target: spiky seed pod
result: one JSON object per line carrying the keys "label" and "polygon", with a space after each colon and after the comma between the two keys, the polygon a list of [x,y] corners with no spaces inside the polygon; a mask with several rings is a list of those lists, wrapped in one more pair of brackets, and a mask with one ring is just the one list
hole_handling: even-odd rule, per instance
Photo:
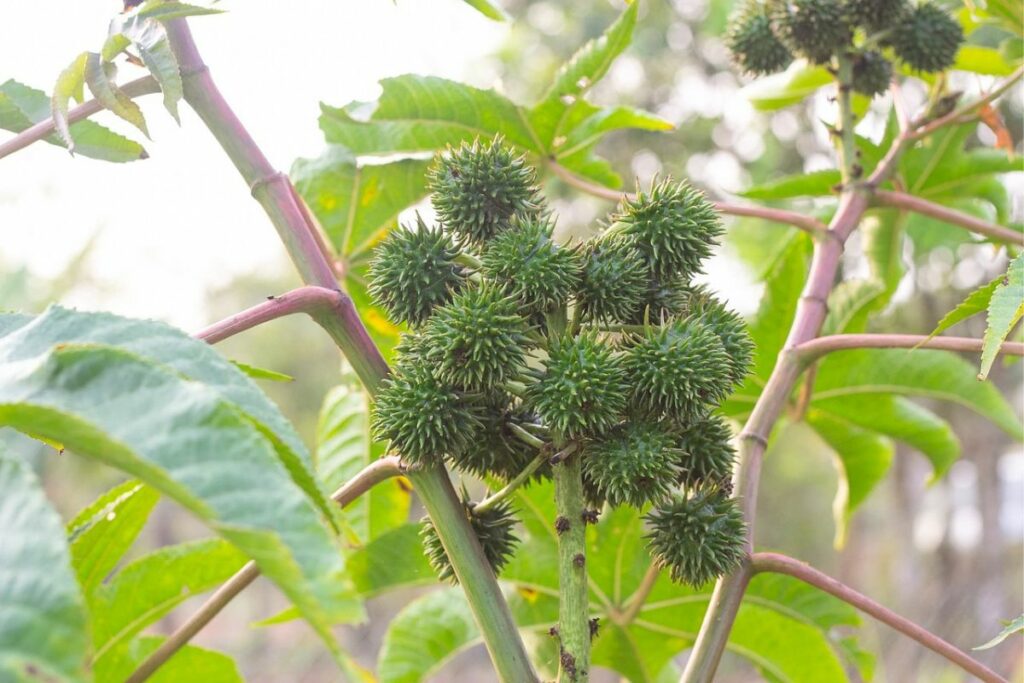
{"label": "spiky seed pod", "polygon": [[[506,502],[499,503],[482,512],[475,512],[468,500],[464,500],[463,505],[472,528],[479,540],[485,556],[495,574],[498,575],[513,553],[519,541],[513,532],[517,520],[510,505]],[[425,554],[441,581],[458,584],[458,580],[449,558],[429,517],[425,517],[420,534],[424,547]]]}
{"label": "spiky seed pod", "polygon": [[536,456],[537,450],[516,437],[509,428],[509,421],[515,417],[511,396],[501,391],[492,391],[474,403],[480,426],[469,438],[470,445],[464,450],[451,454],[450,460],[457,469],[482,479],[488,476],[495,476],[507,480],[517,475]]}
{"label": "spiky seed pod", "polygon": [[765,75],[784,70],[792,61],[793,57],[789,50],[772,31],[771,22],[764,4],[759,0],[747,0],[732,14],[724,37],[724,41],[734,60],[741,70],[749,74],[758,75]]}
{"label": "spiky seed pod", "polygon": [[711,329],[719,338],[729,360],[731,381],[734,387],[742,383],[750,371],[753,361],[754,345],[745,322],[739,315],[729,309],[708,290],[702,286],[698,287],[690,286],[686,292],[686,302],[683,308],[687,315],[695,317]]}
{"label": "spiky seed pod", "polygon": [[864,52],[856,57],[853,67],[852,87],[855,91],[868,96],[873,96],[885,92],[889,87],[893,74],[892,64],[879,52],[873,50]]}
{"label": "spiky seed pod", "polygon": [[583,257],[584,264],[579,288],[576,295],[577,304],[581,309],[582,320],[587,321],[628,322],[640,311],[649,281],[649,270],[644,259],[628,240],[612,238],[596,240],[586,246]]}
{"label": "spiky seed pod", "polygon": [[944,70],[953,65],[958,50],[964,39],[963,31],[959,23],[935,3],[926,1],[905,13],[901,21],[897,23],[889,39],[898,58],[913,69],[924,72],[936,72]]}
{"label": "spiky seed pod", "polygon": [[632,384],[635,404],[656,414],[664,415],[682,422],[691,421],[702,416],[728,394],[732,384],[729,360],[719,337],[707,326],[695,318],[684,318],[671,321],[660,327],[650,327],[644,336],[638,338],[626,357],[625,366]]}
{"label": "spiky seed pod", "polygon": [[627,322],[637,324],[648,322],[656,325],[672,317],[684,314],[688,300],[688,287],[682,278],[668,278],[664,279],[650,279],[641,306]]}
{"label": "spiky seed pod", "polygon": [[888,29],[895,25],[909,8],[906,0],[846,0],[846,10],[851,22],[865,29],[869,34]]}
{"label": "spiky seed pod", "polygon": [[817,64],[827,64],[833,55],[851,43],[852,33],[847,23],[846,11],[838,0],[772,0],[770,7],[773,28],[781,40],[792,52]]}
{"label": "spiky seed pod", "polygon": [[625,408],[628,388],[620,359],[610,346],[603,344],[594,333],[583,333],[576,337],[556,338],[551,342],[546,367],[541,379],[528,389],[527,403],[558,436],[569,438],[599,434],[607,430],[619,420]]}
{"label": "spiky seed pod", "polygon": [[383,381],[376,397],[373,425],[376,438],[390,441],[393,447],[408,461],[414,463],[432,462],[444,454],[462,451],[468,444],[468,436],[478,425],[478,420],[457,393],[423,366],[412,366],[395,373]]}
{"label": "spiky seed pod", "polygon": [[528,344],[526,323],[519,314],[516,301],[493,286],[483,285],[461,291],[448,305],[437,309],[424,326],[424,338],[427,349],[426,357],[434,366],[434,373],[453,385],[469,389],[487,389],[506,381],[516,374],[525,361],[525,348]]}
{"label": "spiky seed pod", "polygon": [[741,562],[745,552],[745,524],[741,513],[733,500],[717,487],[702,487],[687,493],[678,493],[645,516],[651,530],[647,537],[654,560],[660,567],[669,569],[671,578],[677,582],[699,587],[735,569]]}
{"label": "spiky seed pod", "polygon": [[426,319],[435,307],[446,304],[462,286],[465,278],[461,268],[453,261],[458,252],[450,238],[437,229],[429,228],[418,215],[416,229],[399,229],[391,231],[376,249],[370,268],[370,293],[376,303],[382,307],[393,321],[416,325]]}
{"label": "spiky seed pod", "polygon": [[720,416],[714,414],[688,424],[677,437],[675,444],[681,454],[677,464],[680,469],[680,482],[692,488],[704,484],[723,484],[730,480],[736,453],[731,442],[732,433],[725,419]]}
{"label": "spiky seed pod", "polygon": [[614,429],[602,438],[587,445],[583,457],[583,468],[588,478],[611,505],[627,504],[640,508],[648,502],[656,502],[668,496],[675,487],[680,474],[677,463],[681,458],[681,452],[676,449],[674,436],[655,422],[630,422]]}
{"label": "spiky seed pod", "polygon": [[654,274],[663,278],[679,277],[688,280],[692,275],[702,272],[702,261],[710,255],[723,229],[719,215],[701,192],[685,182],[676,183],[667,178],[653,186],[649,192],[638,192],[636,199],[624,199],[614,218],[616,222],[610,229],[628,236],[647,260]]}
{"label": "spiky seed pod", "polygon": [[433,194],[432,203],[442,223],[461,243],[481,246],[509,227],[514,215],[539,211],[542,203],[536,185],[536,174],[534,169],[526,164],[523,158],[504,146],[500,137],[496,137],[489,145],[477,139],[471,144],[463,143],[458,149],[448,148],[448,154],[438,157],[428,172],[428,188]]}
{"label": "spiky seed pod", "polygon": [[484,274],[498,283],[523,306],[534,311],[565,305],[579,282],[581,265],[578,255],[574,250],[562,247],[552,240],[553,223],[546,217],[535,215],[514,218],[512,228],[495,237],[483,255],[482,261]]}

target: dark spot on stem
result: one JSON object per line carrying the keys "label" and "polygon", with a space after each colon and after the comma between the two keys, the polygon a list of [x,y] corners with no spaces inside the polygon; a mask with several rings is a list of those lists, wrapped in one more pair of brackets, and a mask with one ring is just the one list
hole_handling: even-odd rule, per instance
{"label": "dark spot on stem", "polygon": [[573,558],[573,563],[575,567],[580,568],[584,567],[586,559],[583,553],[577,553]]}
{"label": "dark spot on stem", "polygon": [[598,636],[600,627],[600,621],[599,617],[594,617],[589,620],[589,626],[590,638],[592,639]]}
{"label": "dark spot on stem", "polygon": [[558,535],[561,535],[566,532],[570,530],[571,526],[570,522],[567,517],[562,516],[558,516],[555,521],[555,529]]}

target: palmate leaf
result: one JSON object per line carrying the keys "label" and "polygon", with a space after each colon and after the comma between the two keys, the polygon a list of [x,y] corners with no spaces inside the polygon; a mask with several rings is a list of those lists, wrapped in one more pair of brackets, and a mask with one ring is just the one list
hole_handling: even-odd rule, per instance
{"label": "palmate leaf", "polygon": [[998,283],[992,293],[988,306],[987,326],[983,339],[983,348],[978,378],[983,380],[987,377],[996,356],[1004,340],[1024,315],[1024,254],[1017,256],[1009,265],[1007,273]]}
{"label": "palmate leaf", "polygon": [[[711,585],[697,591],[677,586],[661,576],[636,620],[628,626],[616,625],[609,617],[611,607],[621,610],[639,585],[649,565],[639,513],[626,507],[605,512],[599,524],[588,530],[588,570],[590,574],[592,614],[601,620],[601,630],[594,642],[593,665],[614,670],[633,683],[656,682],[673,657],[693,643],[710,596]],[[847,651],[830,633],[835,626],[854,626],[860,621],[851,607],[786,577],[765,575],[752,581],[747,602],[742,606],[728,648],[755,665],[768,676],[783,681],[846,681],[843,663]],[[501,575],[515,620],[523,630],[534,633],[541,642],[539,665],[550,670],[556,665],[557,654],[545,632],[557,621],[558,588],[553,496],[550,485],[533,485],[516,496],[527,538]],[[391,624],[378,662],[380,679],[393,683],[417,681],[435,673],[458,653],[480,642],[480,637],[462,593],[446,589],[432,593],[410,604]],[[401,556],[399,532],[392,532],[390,553]],[[407,553],[415,553],[416,537],[406,532]]]}
{"label": "palmate leaf", "polygon": [[[328,393],[321,409],[317,430],[317,468],[321,479],[331,488],[336,488],[353,477],[368,464],[385,454],[386,445],[373,439],[370,427],[370,403],[368,395],[350,369],[346,368],[342,375],[343,382]],[[409,484],[403,480],[395,478],[379,484],[344,509],[343,516],[354,537],[350,540],[357,545],[363,545],[407,520],[411,498]]]}
{"label": "palmate leaf", "polygon": [[119,562],[138,536],[159,498],[158,491],[135,480],[129,480],[109,490],[80,512],[67,526],[67,532],[71,547],[72,564],[86,597],[90,597]]}
{"label": "palmate leaf", "polygon": [[39,481],[26,464],[4,452],[0,454],[0,550],[0,680],[9,681],[44,679],[64,683],[90,680],[86,669],[89,647],[84,600],[73,571],[62,522],[45,497]]}
{"label": "palmate leaf", "polygon": [[[124,162],[145,159],[147,154],[141,145],[90,120],[83,120],[70,125],[69,132],[74,141],[74,153],[87,157],[114,162]],[[51,116],[50,108],[51,100],[43,91],[29,87],[12,79],[0,84],[0,128],[17,133]],[[59,134],[55,133],[43,138],[47,143],[63,147],[67,146]]]}
{"label": "palmate leaf", "polygon": [[1001,281],[1001,277],[993,280],[970,293],[966,298],[940,320],[930,334],[929,338],[936,336],[957,324],[987,310],[994,291]]}
{"label": "palmate leaf", "polygon": [[0,424],[59,441],[75,452],[95,458],[124,470],[180,503],[258,563],[263,572],[280,587],[333,648],[328,626],[335,619],[358,616],[362,610],[343,574],[343,562],[323,507],[325,503],[307,466],[309,455],[292,452],[290,427],[243,374],[207,346],[161,324],[53,309],[0,339]]}

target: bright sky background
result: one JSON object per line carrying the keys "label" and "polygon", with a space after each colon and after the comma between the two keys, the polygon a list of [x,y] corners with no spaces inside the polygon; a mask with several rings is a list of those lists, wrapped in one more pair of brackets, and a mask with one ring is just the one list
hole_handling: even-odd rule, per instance
{"label": "bright sky background", "polygon": [[[282,266],[282,249],[275,232],[216,143],[186,106],[181,107],[182,125],[179,129],[154,95],[141,100],[153,141],[104,114],[100,120],[144,143],[151,159],[125,165],[70,157],[63,149],[40,143],[0,162],[0,261],[8,265],[26,264],[41,276],[57,276],[95,233],[100,233],[89,263],[102,282],[96,291],[78,289],[64,303],[142,317],[160,317],[191,331],[208,322],[203,307],[205,292],[241,273]],[[268,0],[223,3],[227,14],[191,20],[196,40],[224,94],[274,165],[286,171],[297,156],[317,156],[324,145],[317,123],[320,100],[339,106],[353,99],[372,100],[379,94],[379,78],[413,72],[467,80],[467,66],[499,46],[509,27],[486,19],[458,0],[304,0],[299,4]],[[48,92],[60,71],[82,50],[98,50],[121,0],[15,1],[5,8],[5,20],[0,26],[0,82],[12,78]],[[140,75],[128,66],[119,77],[122,83]]]}

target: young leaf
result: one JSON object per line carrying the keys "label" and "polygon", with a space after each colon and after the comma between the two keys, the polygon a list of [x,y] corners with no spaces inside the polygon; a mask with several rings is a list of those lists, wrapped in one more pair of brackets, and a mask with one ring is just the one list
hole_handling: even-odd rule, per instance
{"label": "young leaf", "polygon": [[294,377],[275,371],[254,366],[237,361],[231,361],[232,364],[240,370],[247,376],[253,379],[287,383],[294,381]]}
{"label": "young leaf", "polygon": [[758,200],[775,200],[809,196],[831,196],[834,192],[833,188],[841,181],[839,172],[834,170],[823,170],[809,173],[786,176],[772,180],[750,188],[740,194],[745,197]]}
{"label": "young leaf", "polygon": [[[346,369],[342,376],[343,383],[332,390],[324,400],[317,428],[317,465],[321,480],[330,488],[336,488],[351,478],[369,463],[385,454],[385,444],[373,440],[370,428],[370,405],[369,398],[350,369]],[[346,507],[342,513],[350,528],[356,535],[355,542],[363,545],[407,520],[411,498],[408,485],[398,479],[392,479],[375,487],[357,501]]]}
{"label": "young leaf", "polygon": [[1016,633],[1024,632],[1024,615],[1022,615],[1009,622],[1005,622],[1005,627],[1000,633],[990,640],[982,645],[972,648],[975,650],[983,650],[992,648],[1001,643],[1008,637]]}
{"label": "young leaf", "polygon": [[956,55],[956,60],[952,69],[983,75],[996,76],[1007,76],[1013,73],[1014,67],[1006,61],[998,49],[976,45],[966,44],[961,46]]}
{"label": "young leaf", "polygon": [[174,0],[146,0],[134,11],[139,18],[146,19],[154,19],[160,22],[193,16],[220,14],[222,10],[188,4]]}
{"label": "young leaf", "polygon": [[112,40],[120,36],[135,46],[143,62],[160,86],[165,107],[175,120],[180,124],[177,105],[183,96],[183,84],[177,59],[172,49],[164,25],[155,19],[148,19],[132,12],[115,18],[111,25]]}
{"label": "young leaf", "polygon": [[469,5],[486,17],[493,20],[501,22],[508,20],[508,16],[500,6],[487,0],[463,0]]}
{"label": "young leaf", "polygon": [[111,79],[112,66],[104,63],[98,53],[90,52],[86,54],[85,75],[85,81],[94,97],[108,110],[136,127],[148,137],[148,132],[143,113],[137,104],[122,91],[117,86]]}
{"label": "young leaf", "polygon": [[1024,317],[1024,254],[1020,254],[1010,263],[1006,274],[995,287],[988,305],[987,327],[983,339],[983,347],[980,370],[978,378],[982,380],[986,379],[1001,345],[1017,323]]}
{"label": "young leaf", "polygon": [[5,453],[0,454],[0,560],[0,608],[0,679],[16,681],[40,678],[68,683],[90,680],[86,667],[89,647],[84,600],[72,569],[62,522],[45,497],[39,481],[26,464]]}
{"label": "young leaf", "polygon": [[[233,660],[221,653],[191,645],[186,645],[180,649],[148,679],[149,683],[178,683],[182,681],[201,681],[205,683],[244,683]],[[98,662],[95,671],[95,683],[121,683],[166,640],[162,636],[143,636],[124,644],[109,656]]]}
{"label": "young leaf", "polygon": [[72,98],[81,103],[84,98],[85,68],[90,53],[84,52],[75,58],[72,62],[59,76],[54,88],[54,92],[51,101],[52,113],[57,131],[68,147],[69,151],[74,152],[74,141],[69,128],[68,115],[68,104]]}
{"label": "young leaf", "polygon": [[959,323],[987,309],[993,293],[1002,280],[1001,276],[973,291],[960,303],[940,320],[929,336],[930,339]]}
{"label": "young leaf", "polygon": [[101,587],[89,601],[92,634],[97,665],[147,626],[159,620],[181,602],[219,586],[245,564],[247,558],[232,545],[220,539],[209,539],[162,548],[130,563],[107,584]]}
{"label": "young leaf", "polygon": [[784,108],[803,101],[820,88],[832,82],[832,78],[825,68],[817,66],[810,66],[805,60],[796,60],[784,72],[757,79],[743,88],[741,92],[749,99],[755,108],[764,111],[772,111]]}
{"label": "young leaf", "polygon": [[[146,152],[141,145],[90,120],[83,120],[70,125],[70,132],[75,142],[75,153],[82,156],[112,162],[126,162],[147,158]],[[43,120],[52,116],[51,99],[43,92],[12,80],[0,84],[0,128],[18,133]],[[42,139],[50,144],[62,147],[67,146],[59,134],[54,133]]]}
{"label": "young leaf", "polygon": [[157,491],[135,480],[129,480],[107,491],[77,515],[67,526],[73,566],[86,597],[91,596],[122,558],[140,533],[159,497]]}

